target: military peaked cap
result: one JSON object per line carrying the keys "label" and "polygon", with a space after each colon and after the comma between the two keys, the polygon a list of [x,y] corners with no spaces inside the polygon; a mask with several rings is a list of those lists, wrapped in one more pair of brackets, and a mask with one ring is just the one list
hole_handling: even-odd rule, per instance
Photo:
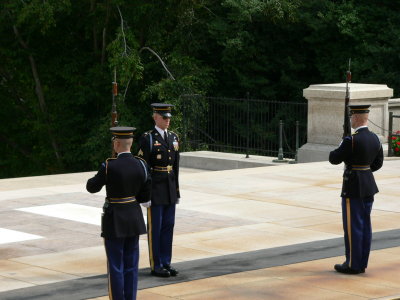
{"label": "military peaked cap", "polygon": [[361,114],[368,113],[370,112],[369,107],[372,105],[349,105],[350,113],[353,114]]}
{"label": "military peaked cap", "polygon": [[156,113],[160,114],[161,116],[171,118],[172,114],[171,113],[171,108],[175,106],[171,104],[159,103],[152,103],[151,105],[153,109],[153,112]]}
{"label": "military peaked cap", "polygon": [[118,126],[116,127],[111,127],[110,130],[114,138],[125,139],[132,138],[134,137],[133,132],[137,129],[133,127],[126,127]]}

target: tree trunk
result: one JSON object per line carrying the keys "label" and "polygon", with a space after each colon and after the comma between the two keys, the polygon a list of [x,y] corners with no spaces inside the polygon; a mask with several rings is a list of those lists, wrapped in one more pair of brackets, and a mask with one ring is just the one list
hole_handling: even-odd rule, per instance
{"label": "tree trunk", "polygon": [[92,31],[93,37],[93,50],[96,57],[98,53],[98,49],[97,32],[96,23],[96,19],[94,15],[95,10],[96,0],[91,0],[90,7],[90,12],[93,17],[93,21],[92,19],[93,25]]}
{"label": "tree trunk", "polygon": [[109,20],[110,14],[110,6],[109,1],[107,1],[106,16],[105,23],[103,28],[102,37],[102,47],[101,60],[101,64],[103,65],[105,60],[106,42],[106,38],[107,28]]}
{"label": "tree trunk", "polygon": [[36,65],[35,59],[34,59],[32,54],[30,53],[28,45],[23,41],[17,28],[14,24],[13,26],[14,32],[19,42],[24,49],[28,50],[28,56],[33,76],[35,83],[35,92],[39,101],[39,105],[42,113],[44,117],[45,123],[46,123],[49,136],[54,153],[57,160],[58,165],[62,170],[62,165],[61,158],[59,154],[58,145],[56,141],[50,125],[50,122],[46,104],[43,91],[40,80]]}

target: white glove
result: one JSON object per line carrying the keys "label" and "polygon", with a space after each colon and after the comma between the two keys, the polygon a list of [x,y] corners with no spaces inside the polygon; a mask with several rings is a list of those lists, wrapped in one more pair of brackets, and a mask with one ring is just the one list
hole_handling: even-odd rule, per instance
{"label": "white glove", "polygon": [[144,207],[147,208],[151,207],[151,199],[150,201],[142,203],[140,204]]}

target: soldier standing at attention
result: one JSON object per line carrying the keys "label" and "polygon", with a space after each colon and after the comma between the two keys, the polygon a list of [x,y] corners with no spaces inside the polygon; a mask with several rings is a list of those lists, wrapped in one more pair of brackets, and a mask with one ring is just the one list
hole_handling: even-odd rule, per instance
{"label": "soldier standing at attention", "polygon": [[91,193],[99,192],[105,184],[106,188],[106,197],[103,209],[101,229],[106,251],[108,272],[108,286],[110,299],[119,300],[128,300],[136,299],[138,278],[139,246],[139,235],[147,233],[141,208],[139,204],[150,201],[151,193],[151,181],[146,162],[138,157],[134,157],[130,151],[133,141],[134,127],[113,127],[109,129],[113,135],[113,147],[118,156],[114,158],[107,159],[101,166],[97,174],[87,181],[87,190]]}
{"label": "soldier standing at attention", "polygon": [[349,105],[351,117],[351,127],[356,130],[353,135],[345,137],[339,147],[330,153],[329,158],[330,163],[335,164],[345,163],[345,167],[341,197],[342,197],[342,212],[345,246],[346,261],[342,264],[336,264],[334,267],[337,272],[348,274],[355,274],[364,273],[367,266],[371,246],[372,234],[371,220],[370,216],[374,199],[374,194],[378,193],[378,189],[372,172],[381,169],[383,162],[383,151],[382,146],[377,135],[369,131],[367,126],[369,109],[370,105]]}
{"label": "soldier standing at attention", "polygon": [[151,272],[153,276],[163,277],[176,276],[179,272],[171,266],[173,232],[175,221],[175,209],[180,197],[178,180],[179,168],[179,143],[178,136],[173,132],[168,130],[171,117],[171,104],[153,103],[153,118],[155,122],[155,128],[145,133],[139,140],[139,149],[138,156],[142,157],[148,164],[151,170],[152,182],[152,194],[150,207],[148,208],[147,215],[149,253]]}

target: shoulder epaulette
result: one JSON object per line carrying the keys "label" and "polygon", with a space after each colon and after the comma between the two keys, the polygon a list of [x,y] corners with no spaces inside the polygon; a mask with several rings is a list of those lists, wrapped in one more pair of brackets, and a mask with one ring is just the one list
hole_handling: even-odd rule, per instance
{"label": "shoulder epaulette", "polygon": [[144,132],[142,136],[144,137],[148,135],[153,131],[151,130]]}
{"label": "shoulder epaulette", "polygon": [[118,158],[107,158],[106,161],[106,165],[107,165],[109,161],[115,160]]}
{"label": "shoulder epaulette", "polygon": [[105,165],[106,171],[106,175],[108,170],[108,165],[109,161],[115,160],[118,158],[107,158],[106,161],[106,167]]}
{"label": "shoulder epaulette", "polygon": [[136,158],[143,161],[147,164],[147,162],[142,158],[138,156],[133,156]]}
{"label": "shoulder epaulette", "polygon": [[170,131],[169,132],[173,134],[179,139],[179,138],[178,134],[174,133],[176,132]]}

